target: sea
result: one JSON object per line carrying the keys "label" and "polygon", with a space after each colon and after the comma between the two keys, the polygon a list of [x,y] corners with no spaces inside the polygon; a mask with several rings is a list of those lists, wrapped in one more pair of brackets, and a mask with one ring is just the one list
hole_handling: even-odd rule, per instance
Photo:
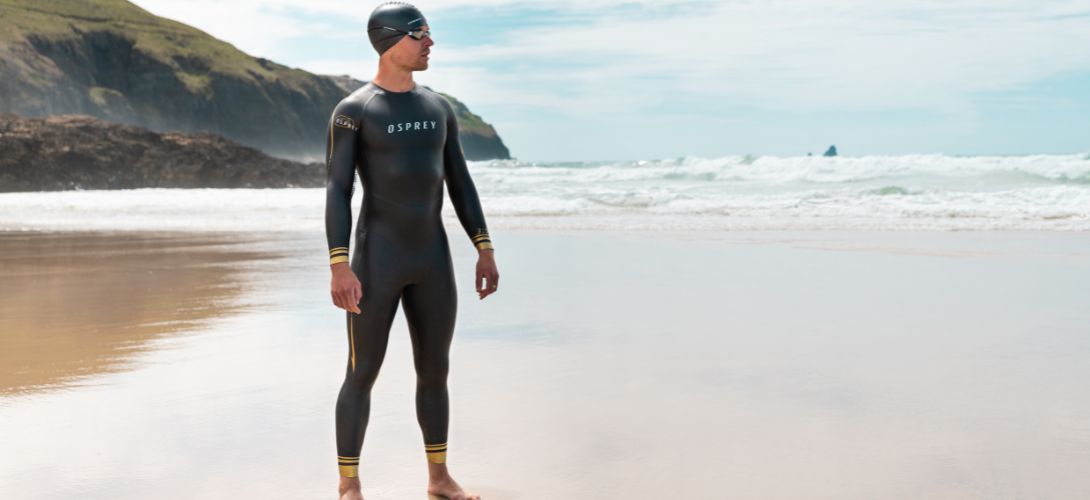
{"label": "sea", "polygon": [[[1090,154],[1068,155],[984,156],[919,155],[839,157],[726,156],[713,159],[691,156],[666,159],[610,162],[535,162],[514,160],[471,162],[470,168],[490,223],[504,227],[552,229],[693,230],[801,230],[816,229],[913,230],[1090,230]],[[279,189],[167,189],[91,190],[0,194],[0,230],[134,229],[279,231],[322,226],[325,197],[322,188],[287,188]],[[364,192],[357,186],[355,208]],[[445,216],[454,217],[448,205]]]}

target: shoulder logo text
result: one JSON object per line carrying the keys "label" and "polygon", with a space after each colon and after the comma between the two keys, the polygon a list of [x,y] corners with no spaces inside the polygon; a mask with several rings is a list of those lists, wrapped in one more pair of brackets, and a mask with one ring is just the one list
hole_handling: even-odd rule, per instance
{"label": "shoulder logo text", "polygon": [[348,117],[344,115],[337,115],[334,120],[334,125],[339,127],[346,128],[350,129],[354,131],[358,130],[358,126],[355,121]]}

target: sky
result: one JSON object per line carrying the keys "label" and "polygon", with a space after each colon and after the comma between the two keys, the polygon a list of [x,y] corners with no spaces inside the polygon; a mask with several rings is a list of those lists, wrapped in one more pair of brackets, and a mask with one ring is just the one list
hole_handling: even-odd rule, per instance
{"label": "sky", "polygon": [[[415,81],[459,98],[497,130],[514,157],[526,161],[606,161],[742,155],[817,155],[831,144],[850,156],[914,154],[988,155],[1090,153],[1090,1],[1023,0],[653,0],[421,0],[413,3],[426,15],[434,37],[429,69],[415,74]],[[347,74],[365,81],[374,75],[378,60],[366,37],[366,21],[378,1],[310,0],[133,0],[149,12],[190,24],[253,55],[321,74]]]}

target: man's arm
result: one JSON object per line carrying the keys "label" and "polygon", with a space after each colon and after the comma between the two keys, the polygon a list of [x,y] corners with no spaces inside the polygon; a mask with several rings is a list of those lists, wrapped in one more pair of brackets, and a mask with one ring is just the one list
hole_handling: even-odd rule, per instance
{"label": "man's arm", "polygon": [[351,200],[353,192],[358,149],[359,131],[362,116],[356,103],[343,100],[336,108],[330,119],[327,134],[327,169],[325,223],[332,275],[331,292],[334,304],[343,309],[359,313],[358,304],[362,294],[360,283],[349,267],[349,248],[351,228]]}
{"label": "man's arm", "polygon": [[457,121],[453,109],[447,101],[443,99],[447,112],[447,134],[444,151],[444,163],[445,175],[449,194],[459,220],[473,243],[479,250],[492,248],[482,209],[475,186],[470,176],[460,143]]}
{"label": "man's arm", "polygon": [[476,270],[476,288],[480,298],[484,298],[497,290],[499,276],[493,256],[494,252],[477,192],[469,173],[460,143],[457,121],[452,107],[445,98],[441,98],[447,113],[447,134],[444,150],[444,170],[449,195],[453,206],[461,224],[480,254]]}

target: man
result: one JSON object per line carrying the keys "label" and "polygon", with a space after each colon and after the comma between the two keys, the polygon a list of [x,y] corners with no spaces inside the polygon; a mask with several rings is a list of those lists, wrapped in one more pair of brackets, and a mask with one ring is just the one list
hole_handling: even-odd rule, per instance
{"label": "man", "polygon": [[[414,83],[412,72],[426,70],[432,41],[426,19],[415,7],[398,1],[377,6],[367,23],[370,41],[381,57],[376,78],[341,101],[333,112],[328,129],[326,227],[332,275],[331,292],[334,304],[347,311],[349,354],[346,375],[336,405],[336,428],[341,500],[363,499],[357,470],[370,409],[370,394],[385,353],[390,325],[400,301],[408,321],[417,376],[416,409],[429,470],[428,494],[455,500],[479,500],[479,496],[466,493],[450,475],[446,465],[448,418],[448,357],[456,314],[456,291],[448,242],[441,218],[444,179],[458,218],[478,252],[476,287],[481,300],[497,290],[498,274],[483,213],[459,143],[457,122],[452,106],[440,95]],[[365,193],[357,225],[355,250],[349,252],[353,180],[357,171]]]}

